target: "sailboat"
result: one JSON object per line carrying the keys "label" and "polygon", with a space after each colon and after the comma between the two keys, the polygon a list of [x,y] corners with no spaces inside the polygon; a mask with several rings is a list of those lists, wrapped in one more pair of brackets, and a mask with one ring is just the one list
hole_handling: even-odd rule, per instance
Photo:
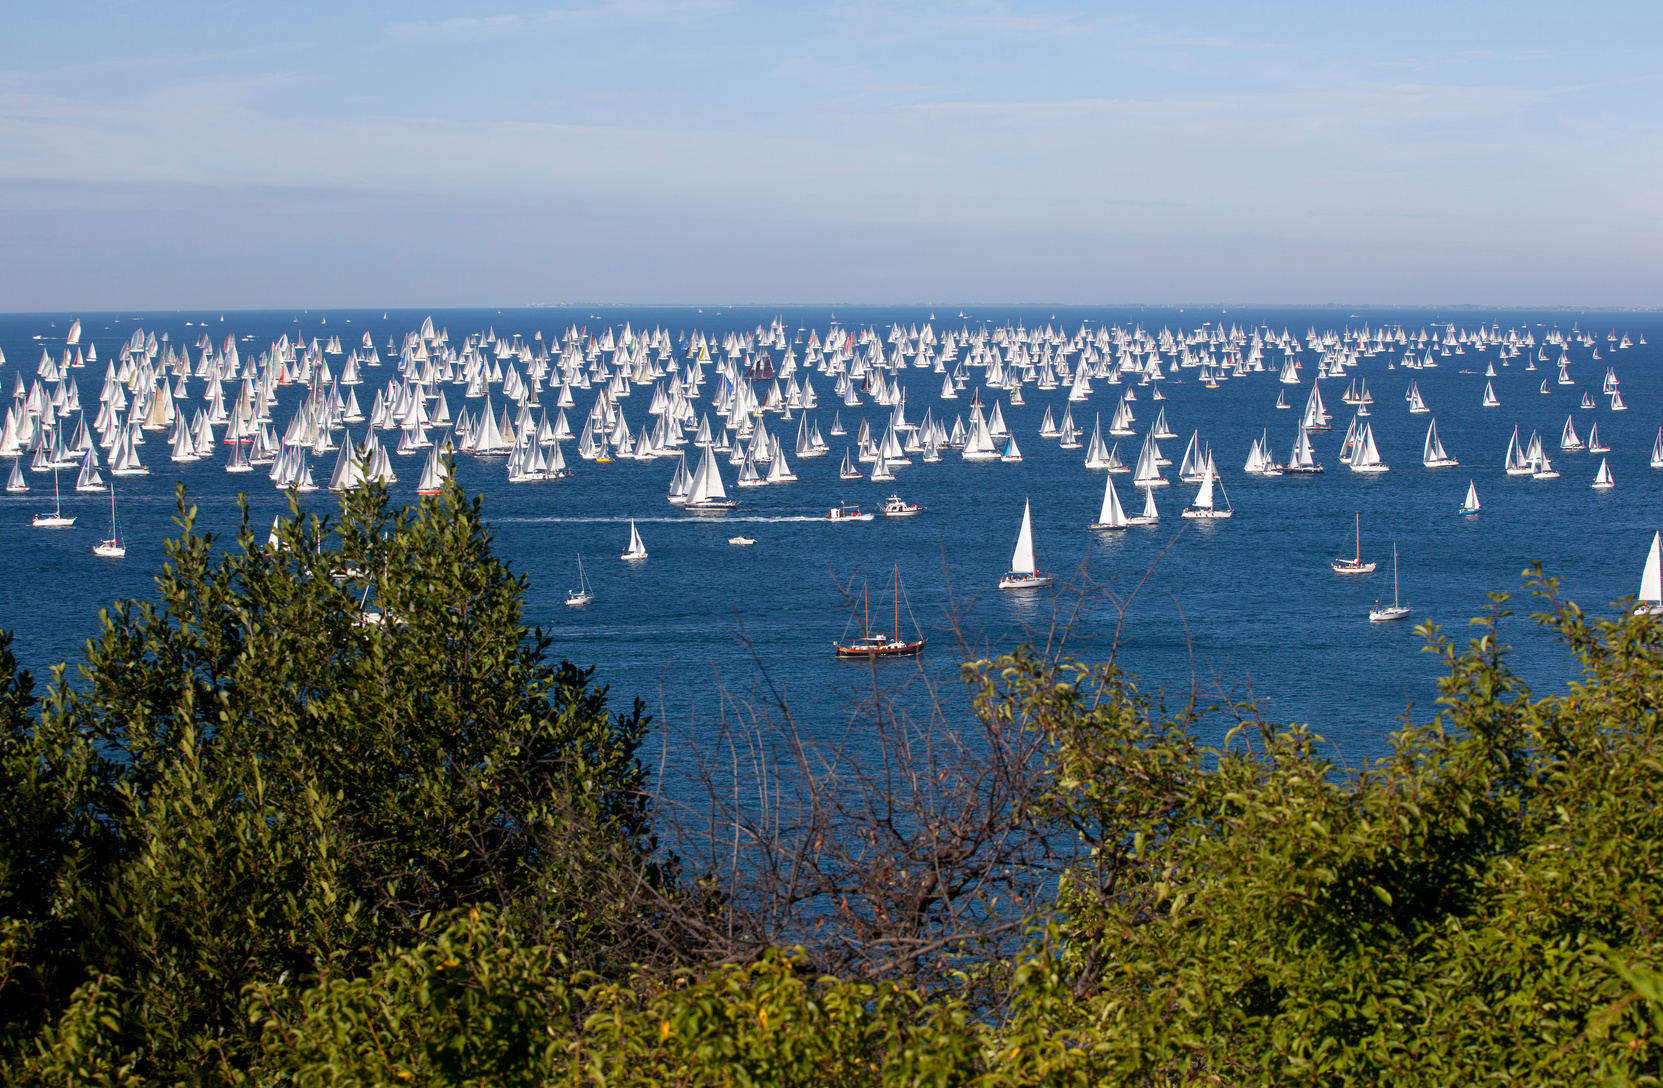
{"label": "sailboat", "polygon": [[833,642],[835,655],[840,658],[862,658],[870,660],[892,657],[918,656],[928,641],[917,628],[916,618],[909,615],[913,620],[917,637],[911,641],[902,640],[899,631],[899,604],[902,594],[897,564],[893,574],[894,588],[894,625],[892,633],[873,632],[870,621],[869,599],[864,589],[861,620],[862,634],[851,640]]}
{"label": "sailboat", "polygon": [[1614,480],[1605,459],[1603,457],[1595,479],[1591,485],[1595,490],[1608,490],[1614,488]]}
{"label": "sailboat", "polygon": [[1144,489],[1145,501],[1141,514],[1127,517],[1127,525],[1142,525],[1146,526],[1158,524],[1159,514],[1154,497],[1155,491],[1151,488]]}
{"label": "sailboat", "polygon": [[1218,476],[1210,449],[1205,458],[1200,487],[1194,502],[1182,512],[1182,518],[1209,520],[1230,518],[1233,512],[1225,492],[1225,506],[1222,510],[1215,507],[1213,493],[1216,478],[1219,489],[1223,493],[1222,479]]}
{"label": "sailboat", "polygon": [[1372,561],[1366,563],[1361,560],[1360,553],[1360,512],[1354,515],[1355,543],[1354,557],[1351,559],[1337,558],[1331,562],[1331,568],[1335,573],[1346,574],[1363,574],[1372,573],[1376,568],[1376,563]]}
{"label": "sailboat", "polygon": [[1481,407],[1496,407],[1500,406],[1500,402],[1493,389],[1492,383],[1487,381],[1481,403]]}
{"label": "sailboat", "polygon": [[1663,468],[1663,428],[1660,428],[1650,459],[1650,467],[1655,468]]}
{"label": "sailboat", "polygon": [[862,478],[863,474],[857,468],[851,458],[849,450],[846,446],[845,455],[840,470],[840,478],[845,480]]}
{"label": "sailboat", "polygon": [[20,464],[21,458],[13,459],[11,472],[6,487],[7,493],[23,493],[29,490],[27,483],[21,472]]}
{"label": "sailboat", "polygon": [[694,512],[720,513],[735,509],[738,505],[735,500],[728,499],[711,447],[705,447],[699,466],[692,478],[686,501],[683,505],[684,509]]}
{"label": "sailboat", "polygon": [[630,525],[630,536],[628,547],[620,556],[621,560],[631,561],[644,560],[649,556],[636,527],[635,520],[631,518]]}
{"label": "sailboat", "polygon": [[102,557],[121,558],[125,556],[126,549],[118,534],[116,520],[114,487],[112,482],[110,489],[111,504],[110,527],[110,537],[99,542],[94,549],[95,554]]}
{"label": "sailboat", "polygon": [[1442,445],[1437,433],[1435,418],[1429,422],[1429,426],[1423,449],[1423,466],[1428,468],[1451,467],[1458,465],[1458,460],[1448,456]]}
{"label": "sailboat", "polygon": [[1360,473],[1383,473],[1389,471],[1389,467],[1382,461],[1374,441],[1371,424],[1365,423],[1355,445],[1353,455],[1348,463],[1352,471]]}
{"label": "sailboat", "polygon": [[999,588],[1005,590],[1040,588],[1054,585],[1054,578],[1038,573],[1035,561],[1030,503],[1025,499],[1023,519],[1014,551],[1010,570],[1000,579]]}
{"label": "sailboat", "polygon": [[1660,553],[1663,549],[1663,533],[1655,533],[1643,571],[1636,609],[1637,614],[1657,616],[1663,614],[1663,557]]}
{"label": "sailboat", "polygon": [[1105,478],[1105,489],[1099,518],[1088,527],[1092,530],[1123,530],[1130,524],[1118,498],[1111,475]]}
{"label": "sailboat", "polygon": [[1403,618],[1410,614],[1412,608],[1401,604],[1399,593],[1397,547],[1394,541],[1393,550],[1394,588],[1394,602],[1392,606],[1384,607],[1377,606],[1369,612],[1369,622],[1380,622],[1396,620]]}
{"label": "sailboat", "polygon": [[34,527],[55,529],[72,527],[76,518],[64,516],[61,511],[61,496],[59,488],[58,470],[53,467],[55,508],[51,514],[36,514],[32,523]]}
{"label": "sailboat", "polygon": [[579,588],[569,591],[565,603],[569,606],[583,606],[591,603],[594,599],[592,588],[587,581],[581,562],[581,555],[576,556],[579,576]]}
{"label": "sailboat", "polygon": [[1576,432],[1574,426],[1572,417],[1567,415],[1567,420],[1562,432],[1560,447],[1562,451],[1572,452],[1585,450],[1585,445]]}
{"label": "sailboat", "polygon": [[1469,479],[1469,488],[1461,508],[1458,512],[1463,515],[1477,515],[1481,509],[1474,482]]}

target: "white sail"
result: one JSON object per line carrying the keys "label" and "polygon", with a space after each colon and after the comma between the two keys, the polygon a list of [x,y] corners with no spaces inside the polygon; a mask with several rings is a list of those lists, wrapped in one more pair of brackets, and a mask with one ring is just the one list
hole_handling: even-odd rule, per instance
{"label": "white sail", "polygon": [[1107,476],[1105,480],[1105,490],[1097,527],[1121,528],[1127,524],[1127,518],[1117,495],[1112,476]]}
{"label": "white sail", "polygon": [[647,557],[647,553],[636,526],[634,519],[630,520],[630,538],[626,550],[622,553],[621,558],[626,560],[643,559]]}
{"label": "white sail", "polygon": [[1663,533],[1654,533],[1654,538],[1643,570],[1639,594],[1639,601],[1642,606],[1649,606],[1654,612],[1663,607],[1663,553]]}
{"label": "white sail", "polygon": [[687,505],[695,505],[713,500],[725,500],[727,497],[716,462],[710,447],[706,447],[697,470],[694,475],[687,501]]}
{"label": "white sail", "polygon": [[1461,512],[1466,513],[1475,513],[1481,508],[1474,481],[1469,481],[1469,488],[1464,501]]}
{"label": "white sail", "polygon": [[1031,574],[1036,571],[1030,508],[1029,502],[1025,500],[1024,513],[1022,522],[1010,567],[1011,572],[1017,574]]}
{"label": "white sail", "polygon": [[1209,510],[1213,508],[1214,475],[1210,455],[1203,470],[1203,477],[1198,493],[1192,505],[1197,508]]}

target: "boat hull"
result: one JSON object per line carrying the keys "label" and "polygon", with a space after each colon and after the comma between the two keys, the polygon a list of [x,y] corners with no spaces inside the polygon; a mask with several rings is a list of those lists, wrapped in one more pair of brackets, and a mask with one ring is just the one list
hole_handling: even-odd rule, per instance
{"label": "boat hull", "polygon": [[1046,588],[1055,585],[1055,579],[1049,576],[1039,575],[1035,573],[1024,573],[1012,572],[1002,577],[999,583],[1000,590],[1016,590]]}
{"label": "boat hull", "polygon": [[847,645],[834,643],[835,656],[844,659],[874,659],[918,656],[922,653],[927,639],[906,643],[888,641],[878,645],[865,645],[858,643]]}
{"label": "boat hull", "polygon": [[1220,510],[1205,508],[1187,508],[1181,515],[1183,519],[1200,520],[1216,520],[1229,519],[1234,512],[1230,510]]}
{"label": "boat hull", "polygon": [[1412,610],[1407,606],[1391,606],[1372,610],[1368,613],[1370,622],[1387,622],[1399,620],[1407,617]]}

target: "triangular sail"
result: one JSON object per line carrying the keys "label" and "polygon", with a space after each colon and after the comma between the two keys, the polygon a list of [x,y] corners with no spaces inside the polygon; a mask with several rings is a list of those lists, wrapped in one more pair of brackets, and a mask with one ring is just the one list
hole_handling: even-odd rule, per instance
{"label": "triangular sail", "polygon": [[1106,477],[1106,486],[1098,523],[1102,525],[1113,527],[1120,527],[1127,524],[1127,518],[1118,498],[1112,475]]}
{"label": "triangular sail", "polygon": [[1030,574],[1036,571],[1031,520],[1030,503],[1025,499],[1024,514],[1013,556],[1011,567],[1012,572],[1022,574]]}
{"label": "triangular sail", "polygon": [[1663,605],[1663,533],[1654,533],[1654,537],[1642,575],[1639,597],[1641,603],[1655,606]]}

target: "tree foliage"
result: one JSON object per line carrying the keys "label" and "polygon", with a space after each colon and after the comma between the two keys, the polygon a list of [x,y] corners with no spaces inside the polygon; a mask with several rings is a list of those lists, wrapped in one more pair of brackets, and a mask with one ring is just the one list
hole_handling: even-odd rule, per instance
{"label": "tree foliage", "polygon": [[[1199,744],[1195,703],[1170,713],[1113,664],[1085,664],[1026,649],[964,665],[971,717],[950,759],[894,763],[909,786],[891,798],[878,774],[817,772],[802,822],[749,818],[713,802],[714,818],[789,862],[746,870],[753,885],[818,865],[844,903],[815,917],[777,910],[734,938],[741,892],[765,904],[822,894],[725,882],[713,858],[670,856],[637,754],[648,724],[639,706],[615,715],[588,671],[546,660],[547,641],[520,620],[524,582],[493,557],[478,505],[455,490],[399,511],[375,488],[350,496],[337,522],[290,517],[269,546],[246,525],[231,547],[195,531],[186,508],[154,601],[112,607],[69,684],[60,673],[41,700],[0,638],[0,1078],[19,1084],[151,1085],[1240,1084],[1658,1083],[1663,1012],[1658,849],[1663,839],[1663,624],[1648,615],[1590,619],[1535,570],[1529,585],[1581,675],[1567,688],[1538,697],[1508,666],[1503,595],[1464,647],[1433,626],[1423,632],[1445,666],[1435,718],[1401,727],[1381,761],[1338,767],[1310,730],[1267,723],[1247,704],[1220,748]],[[828,960],[813,950],[863,941],[919,878],[977,905],[913,913],[877,938],[890,952]],[[825,845],[871,811],[895,823],[893,847]],[[839,808],[824,808],[831,787],[856,790]],[[1031,939],[1013,948],[1011,921],[1026,919]]]}

